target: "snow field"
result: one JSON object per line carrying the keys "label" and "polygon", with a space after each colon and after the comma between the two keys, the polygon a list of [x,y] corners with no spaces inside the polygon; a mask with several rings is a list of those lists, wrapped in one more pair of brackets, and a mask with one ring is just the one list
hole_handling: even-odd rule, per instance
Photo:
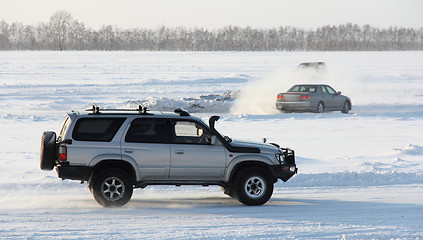
{"label": "snow field", "polygon": [[[0,239],[144,239],[258,239],[422,239],[423,227],[423,141],[421,128],[423,121],[423,52],[292,53],[258,52],[227,53],[153,52],[0,52],[0,196]],[[299,174],[285,183],[279,181],[268,204],[258,207],[246,207],[224,195],[219,187],[193,187],[154,186],[136,190],[128,205],[119,209],[104,209],[97,204],[85,184],[74,181],[61,181],[54,172],[39,171],[39,151],[42,132],[48,130],[59,131],[65,116],[64,111],[88,109],[93,101],[104,107],[133,107],[140,103],[157,110],[170,110],[177,107],[187,108],[206,121],[212,115],[222,115],[216,126],[223,134],[239,139],[261,141],[263,137],[284,147],[290,147],[296,151]],[[353,109],[350,114],[279,113],[273,109],[276,92],[286,91],[292,84],[303,81],[328,83],[353,99]],[[317,76],[310,72],[298,73],[295,69],[298,64],[307,61],[325,61],[329,70],[322,75]]]}

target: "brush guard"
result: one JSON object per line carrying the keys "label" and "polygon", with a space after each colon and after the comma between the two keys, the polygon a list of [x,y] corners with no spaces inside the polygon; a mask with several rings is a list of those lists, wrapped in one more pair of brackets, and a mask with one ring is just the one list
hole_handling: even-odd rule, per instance
{"label": "brush guard", "polygon": [[298,172],[298,168],[296,167],[295,160],[295,151],[289,148],[281,148],[281,152],[275,155],[279,163],[279,165],[272,166],[272,171],[274,176],[278,178],[279,178],[285,182]]}

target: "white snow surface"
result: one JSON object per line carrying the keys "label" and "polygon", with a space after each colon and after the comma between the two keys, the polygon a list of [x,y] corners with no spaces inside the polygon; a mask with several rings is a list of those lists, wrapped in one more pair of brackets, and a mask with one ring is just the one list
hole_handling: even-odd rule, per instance
{"label": "white snow surface", "polygon": [[[0,52],[0,239],[423,239],[423,52]],[[48,172],[39,170],[39,150],[42,131],[50,130],[58,132],[65,118],[65,112],[89,108],[94,101],[104,108],[128,108],[142,104],[154,110],[170,111],[178,107],[185,108],[207,121],[211,115],[221,115],[216,127],[220,132],[236,139],[255,141],[267,140],[295,150],[299,173],[287,182],[277,181],[272,199],[263,206],[247,207],[225,195],[219,187],[174,186],[153,186],[135,190],[132,199],[125,207],[107,210],[96,203],[85,184],[73,181],[58,179],[54,171]],[[352,99],[353,109],[348,115],[337,112],[320,114],[308,113],[280,113],[274,107],[276,93],[285,91],[295,83],[327,83]],[[298,63],[324,60],[328,70],[320,74],[295,70]]]}

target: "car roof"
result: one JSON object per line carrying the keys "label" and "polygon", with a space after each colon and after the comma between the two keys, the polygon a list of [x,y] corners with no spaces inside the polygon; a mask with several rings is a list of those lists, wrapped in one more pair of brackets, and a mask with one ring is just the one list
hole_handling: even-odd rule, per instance
{"label": "car roof", "polygon": [[327,84],[296,84],[293,86],[330,86]]}

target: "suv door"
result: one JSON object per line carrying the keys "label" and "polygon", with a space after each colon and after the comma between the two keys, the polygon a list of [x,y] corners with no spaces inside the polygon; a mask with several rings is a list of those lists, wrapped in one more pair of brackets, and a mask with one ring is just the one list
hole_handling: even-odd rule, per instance
{"label": "suv door", "polygon": [[138,163],[140,175],[142,180],[151,179],[158,180],[167,178],[169,174],[170,160],[170,144],[168,143],[167,130],[167,119],[149,118],[136,118],[131,123],[121,142],[122,146],[122,154],[132,157]]}
{"label": "suv door", "polygon": [[200,123],[193,120],[171,120],[171,124],[170,128],[171,134],[171,162],[169,179],[178,180],[205,180],[220,180],[223,176],[226,164],[226,151],[223,145],[211,145],[211,139],[212,133]]}

